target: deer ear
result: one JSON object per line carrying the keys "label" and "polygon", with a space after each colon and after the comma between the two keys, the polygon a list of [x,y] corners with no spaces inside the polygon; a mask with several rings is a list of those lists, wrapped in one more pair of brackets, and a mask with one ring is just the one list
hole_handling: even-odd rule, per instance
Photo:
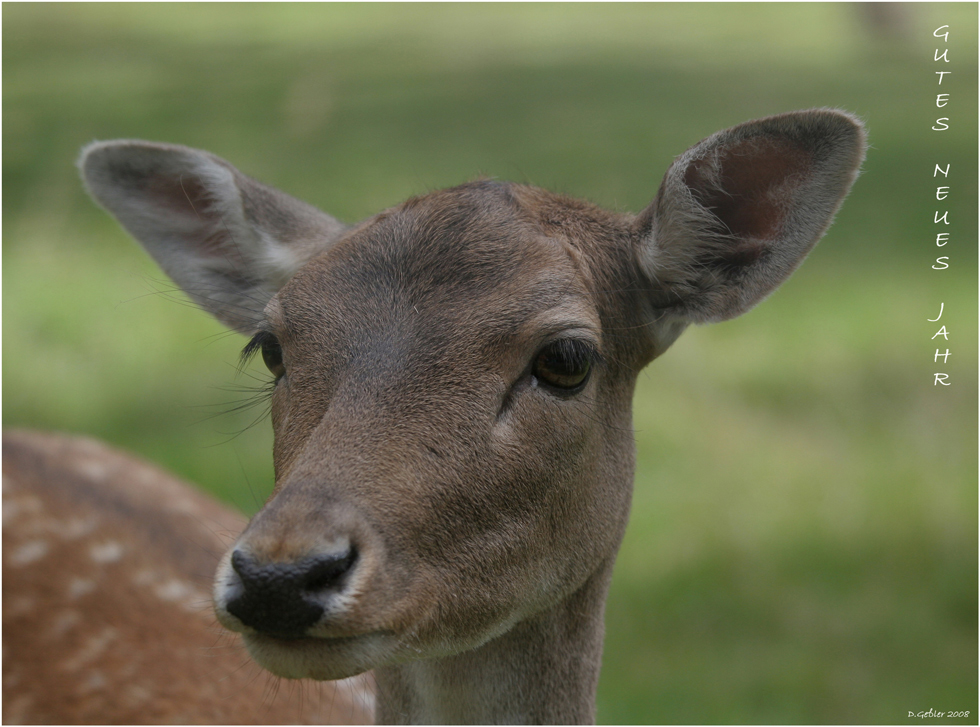
{"label": "deer ear", "polygon": [[346,229],[337,220],[296,199],[250,179],[224,160],[202,151],[180,146],[126,140],[92,143],[83,149],[78,164],[88,192],[144,246],[157,263],[195,302],[231,328],[247,333],[254,329],[269,298],[311,257],[331,245]]}
{"label": "deer ear", "polygon": [[636,219],[642,241],[638,250],[639,265],[649,283],[653,307],[687,322],[721,321],[744,313],[778,287],[802,261],[824,233],[856,177],[865,152],[864,130],[854,117],[834,110],[811,110],[770,117],[733,127],[707,138],[677,158],[666,173],[654,203]]}

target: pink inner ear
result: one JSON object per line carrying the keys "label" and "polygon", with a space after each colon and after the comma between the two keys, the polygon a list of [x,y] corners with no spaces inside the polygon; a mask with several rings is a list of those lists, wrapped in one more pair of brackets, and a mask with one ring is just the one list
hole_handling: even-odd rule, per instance
{"label": "pink inner ear", "polygon": [[684,180],[701,203],[713,213],[732,234],[739,237],[772,240],[781,232],[786,212],[789,208],[796,190],[808,174],[812,155],[785,138],[755,137],[722,147],[706,157],[692,162],[685,172]]}
{"label": "pink inner ear", "polygon": [[225,225],[213,230],[213,197],[206,186],[198,177],[188,174],[183,175],[155,174],[147,180],[145,191],[155,204],[177,215],[191,218],[199,223],[200,235],[192,235],[187,238],[199,256],[221,258],[237,252],[234,248],[229,249],[228,241],[230,233]]}
{"label": "pink inner ear", "polygon": [[187,175],[154,174],[147,181],[144,193],[148,195],[155,203],[173,212],[184,215],[195,215],[203,220],[206,216],[210,204],[212,200],[205,185],[195,176]]}

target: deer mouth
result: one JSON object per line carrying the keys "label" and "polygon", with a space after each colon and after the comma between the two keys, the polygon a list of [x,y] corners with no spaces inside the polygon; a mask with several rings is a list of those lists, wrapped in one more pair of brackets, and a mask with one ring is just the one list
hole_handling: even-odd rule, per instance
{"label": "deer mouth", "polygon": [[335,680],[355,676],[388,661],[397,642],[393,635],[383,632],[374,632],[356,636],[283,638],[260,633],[242,633],[243,642],[252,658],[262,667],[280,677],[296,679]]}

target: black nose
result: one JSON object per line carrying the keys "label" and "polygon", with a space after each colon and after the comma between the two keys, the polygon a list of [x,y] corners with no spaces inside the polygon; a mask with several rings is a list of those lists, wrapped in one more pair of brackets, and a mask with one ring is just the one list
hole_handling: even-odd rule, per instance
{"label": "black nose", "polygon": [[242,592],[227,602],[225,609],[245,624],[264,634],[292,640],[304,636],[307,629],[318,621],[324,612],[323,600],[324,592],[339,586],[344,576],[352,567],[356,559],[356,552],[351,546],[344,551],[334,554],[313,556],[294,562],[277,562],[260,565],[242,550],[234,550],[231,560],[232,567],[241,579]]}

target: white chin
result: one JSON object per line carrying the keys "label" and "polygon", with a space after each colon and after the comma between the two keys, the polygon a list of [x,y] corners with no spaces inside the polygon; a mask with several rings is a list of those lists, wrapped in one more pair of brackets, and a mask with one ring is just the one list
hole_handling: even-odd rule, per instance
{"label": "white chin", "polygon": [[371,634],[355,637],[331,639],[327,638],[307,638],[292,640],[284,640],[256,634],[242,634],[243,641],[251,657],[262,667],[277,676],[292,679],[336,680],[351,677],[384,664],[391,649],[391,637],[380,634]]}

